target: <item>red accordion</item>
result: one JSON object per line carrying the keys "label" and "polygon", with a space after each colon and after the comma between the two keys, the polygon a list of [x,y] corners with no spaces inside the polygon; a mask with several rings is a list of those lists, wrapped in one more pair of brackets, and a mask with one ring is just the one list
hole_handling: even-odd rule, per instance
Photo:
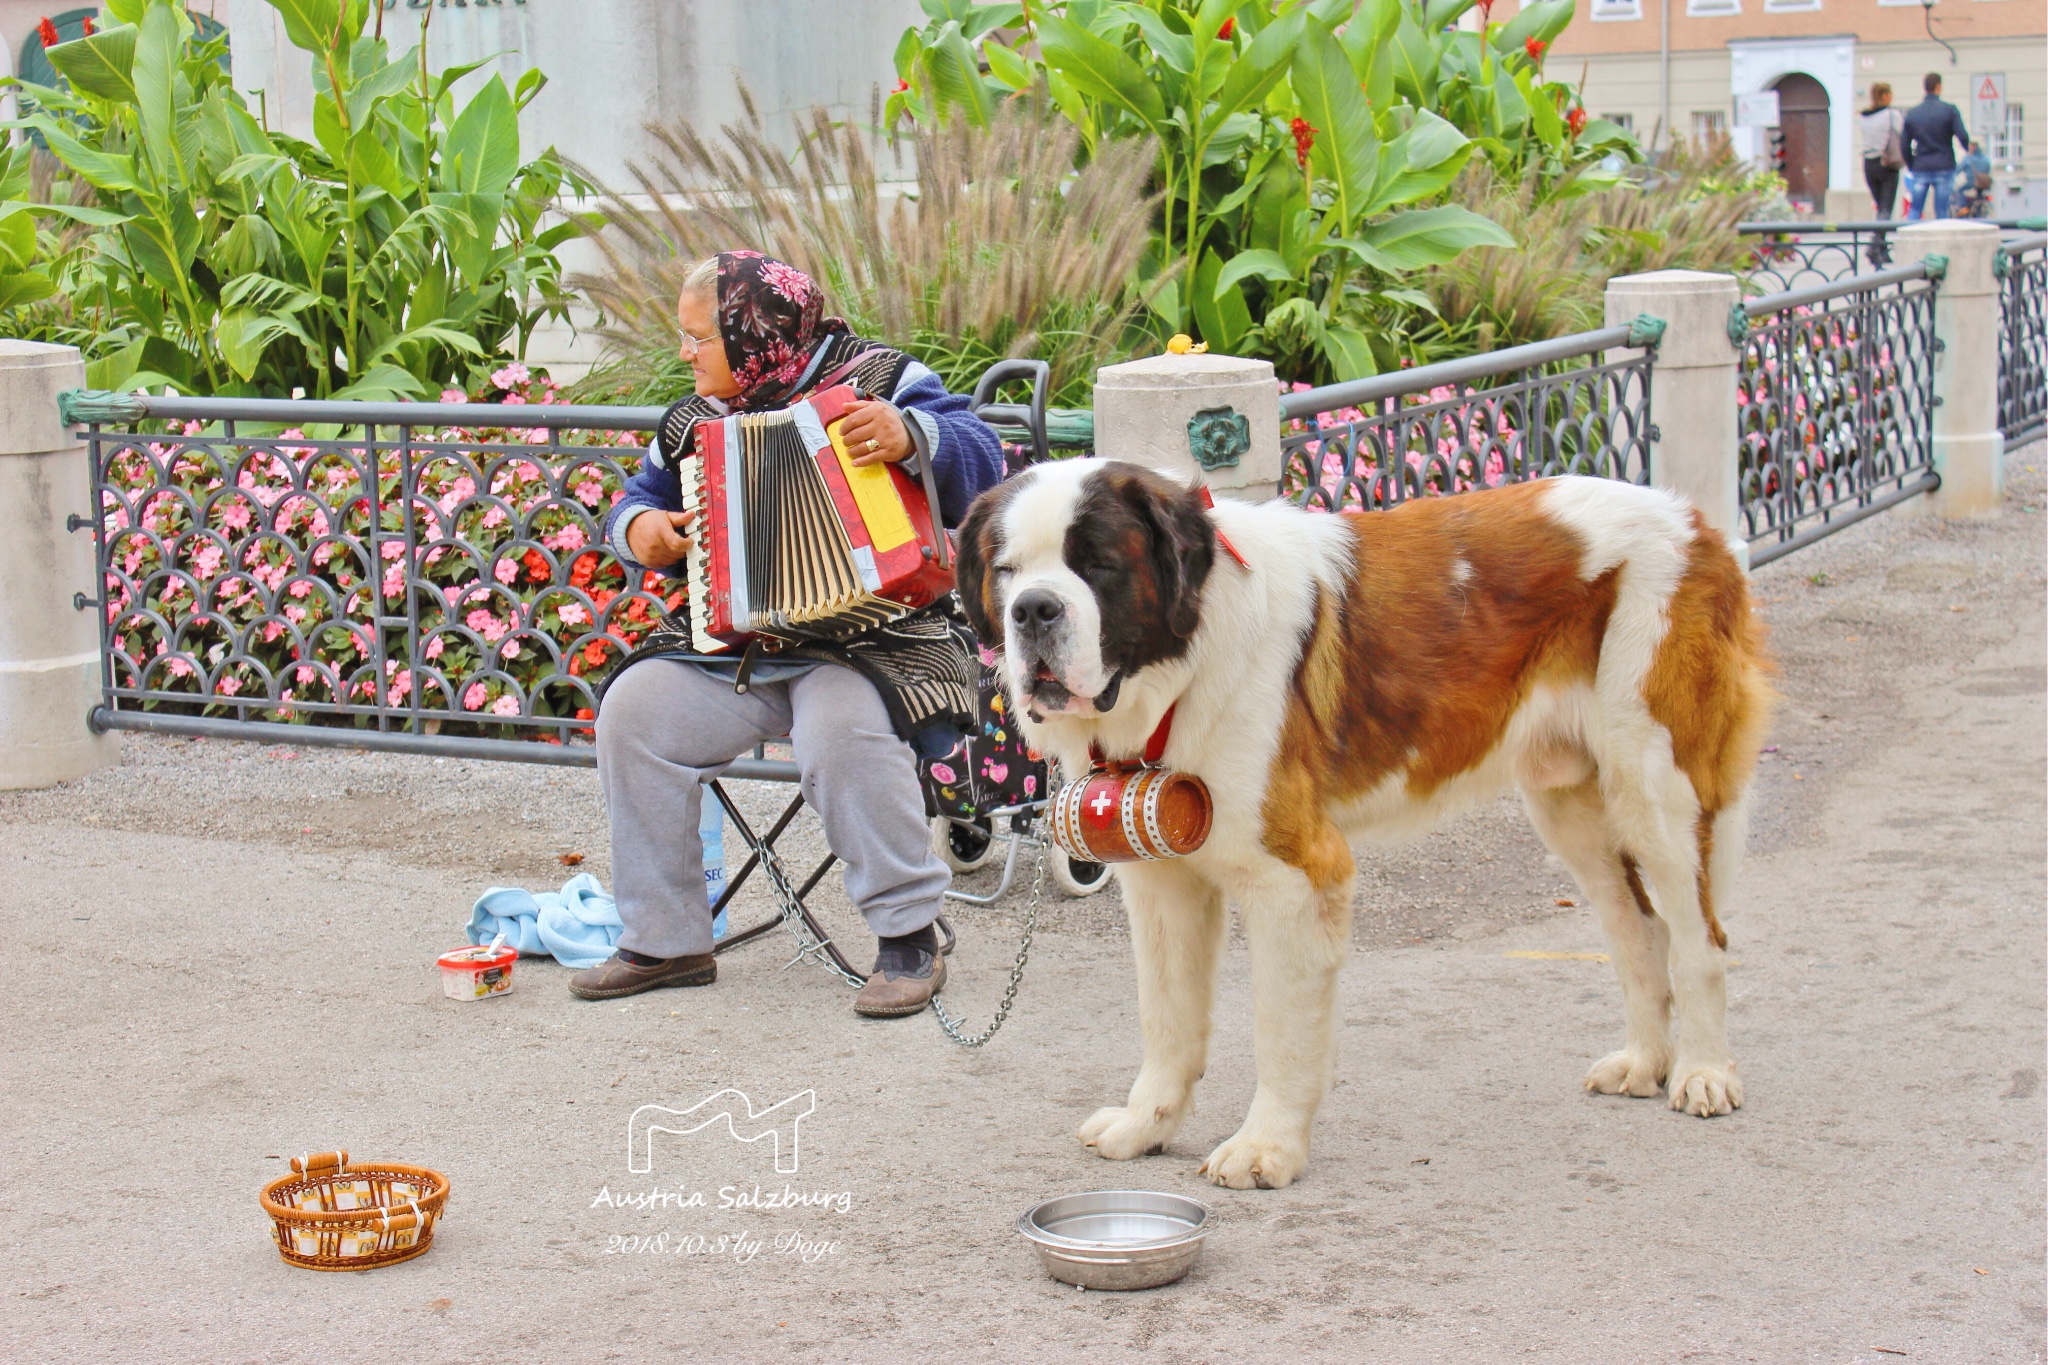
{"label": "red accordion", "polygon": [[838,384],[782,410],[735,414],[697,427],[696,459],[680,462],[684,509],[698,511],[688,568],[692,626],[700,647],[715,650],[739,647],[757,637],[791,640],[844,638],[909,614],[936,601],[955,584],[948,545],[933,512],[938,503],[931,458],[915,420],[904,420],[921,459],[921,481],[891,463],[857,466],[838,435],[845,409],[861,395],[852,386]]}

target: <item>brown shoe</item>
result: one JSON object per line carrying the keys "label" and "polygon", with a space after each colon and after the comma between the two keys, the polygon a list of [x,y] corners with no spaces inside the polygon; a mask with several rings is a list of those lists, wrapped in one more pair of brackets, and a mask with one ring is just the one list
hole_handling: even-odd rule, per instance
{"label": "brown shoe", "polygon": [[569,992],[583,999],[608,999],[632,995],[660,987],[677,986],[681,987],[709,985],[715,981],[718,967],[713,953],[689,955],[638,965],[627,961],[615,952],[606,962],[576,973],[569,981]]}
{"label": "brown shoe", "polygon": [[935,952],[927,957],[925,974],[917,975],[878,967],[856,998],[853,1008],[857,1014],[877,1018],[909,1016],[922,1012],[944,984],[946,970],[944,957]]}

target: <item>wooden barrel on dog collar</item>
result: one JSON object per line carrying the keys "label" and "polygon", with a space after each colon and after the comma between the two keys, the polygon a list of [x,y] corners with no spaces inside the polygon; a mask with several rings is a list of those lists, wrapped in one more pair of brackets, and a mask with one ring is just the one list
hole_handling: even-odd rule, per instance
{"label": "wooden barrel on dog collar", "polygon": [[1200,777],[1167,769],[1149,767],[1097,769],[1060,787],[1048,805],[1049,830],[1055,843],[1072,858],[1102,863],[1158,860],[1188,855],[1201,847],[1209,833],[1213,812],[1211,793]]}

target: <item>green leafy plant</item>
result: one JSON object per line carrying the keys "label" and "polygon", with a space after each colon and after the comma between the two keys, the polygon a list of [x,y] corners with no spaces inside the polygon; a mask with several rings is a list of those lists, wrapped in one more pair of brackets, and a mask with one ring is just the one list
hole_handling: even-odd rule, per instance
{"label": "green leafy plant", "polygon": [[165,0],[107,0],[115,25],[47,50],[62,87],[21,84],[36,110],[13,125],[33,128],[71,175],[97,190],[98,205],[8,202],[0,212],[66,216],[97,228],[68,307],[71,331],[95,361],[92,381],[107,387],[163,383],[187,392],[344,397],[426,396],[450,379],[489,368],[508,341],[519,354],[543,317],[567,314],[552,250],[575,226],[542,227],[543,215],[563,188],[579,188],[551,150],[522,165],[516,115],[545,82],[531,70],[511,90],[495,75],[458,109],[451,88],[476,65],[429,73],[421,47],[393,59],[382,35],[365,33],[369,0],[271,0],[292,43],[311,57],[315,85],[312,143],[265,128],[227,80],[225,34],[203,38],[182,5]]}
{"label": "green leafy plant", "polygon": [[[1539,0],[1502,25],[1490,22],[1491,0],[1221,0],[1066,0],[1022,5],[922,0],[929,22],[900,41],[888,119],[985,124],[1004,98],[1040,88],[1081,132],[1084,156],[1106,139],[1143,133],[1160,148],[1155,181],[1164,193],[1150,268],[1180,274],[1156,292],[1153,308],[1166,328],[1195,331],[1217,348],[1267,355],[1295,378],[1351,378],[1413,357],[1406,339],[1429,300],[1406,277],[1477,246],[1513,246],[1501,229],[1441,196],[1474,156],[1540,184],[1590,185],[1594,163],[1638,155],[1623,129],[1586,117],[1569,88],[1543,77],[1543,53],[1571,18],[1572,0]],[[1452,27],[1475,3],[1488,13],[1475,33]]]}
{"label": "green leafy plant", "polygon": [[609,353],[578,396],[676,395],[686,391],[687,370],[676,361],[675,305],[683,271],[693,260],[735,247],[764,250],[804,270],[824,286],[829,307],[858,331],[923,359],[955,392],[968,390],[985,367],[1004,357],[1043,358],[1050,364],[1056,404],[1086,405],[1096,367],[1128,355],[1130,321],[1146,302],[1136,280],[1157,199],[1145,190],[1155,151],[1144,139],[1102,143],[1077,172],[1078,130],[1028,100],[993,110],[984,121],[918,129],[903,150],[915,159],[914,191],[903,167],[885,181],[875,160],[874,133],[834,121],[820,108],[798,122],[795,155],[768,137],[743,89],[744,118],[709,140],[687,124],[651,127],[661,152],[652,165],[634,167],[639,195],[608,194],[597,244],[608,261],[604,272],[571,281],[605,312]]}
{"label": "green leafy plant", "polygon": [[1735,232],[1769,190],[1768,181],[1750,181],[1724,139],[1698,145],[1680,140],[1654,163],[1633,168],[1618,184],[1601,180],[1587,190],[1541,197],[1532,181],[1510,182],[1484,163],[1469,168],[1452,190],[1458,201],[1504,225],[1522,246],[1512,250],[1488,248],[1473,251],[1424,273],[1415,283],[1430,297],[1436,317],[1420,338],[1424,343],[1459,351],[1539,341],[1600,326],[1606,283],[1612,276],[1675,268],[1740,274],[1755,252],[1755,242]]}

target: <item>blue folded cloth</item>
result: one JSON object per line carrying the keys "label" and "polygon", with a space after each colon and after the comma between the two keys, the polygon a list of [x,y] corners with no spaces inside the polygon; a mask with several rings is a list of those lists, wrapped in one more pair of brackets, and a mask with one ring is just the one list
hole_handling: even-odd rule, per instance
{"label": "blue folded cloth", "polygon": [[593,875],[577,874],[557,892],[532,893],[519,888],[493,887],[477,899],[465,934],[472,944],[486,944],[500,934],[524,956],[552,955],[565,966],[579,969],[597,965],[610,957],[623,927],[614,901]]}

